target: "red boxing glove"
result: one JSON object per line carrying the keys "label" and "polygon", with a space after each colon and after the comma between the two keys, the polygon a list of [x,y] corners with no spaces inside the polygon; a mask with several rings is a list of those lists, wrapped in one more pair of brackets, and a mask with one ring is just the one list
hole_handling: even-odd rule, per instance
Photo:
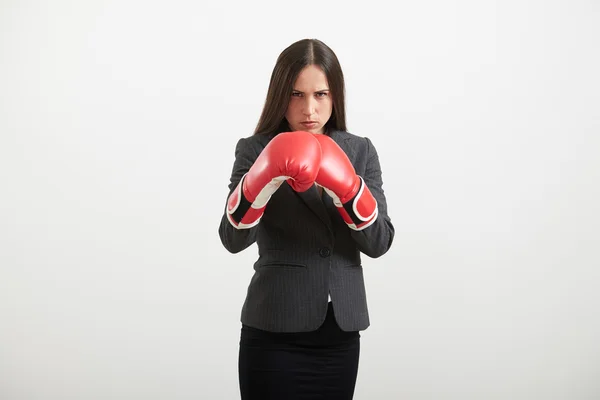
{"label": "red boxing glove", "polygon": [[314,183],[318,172],[321,159],[321,149],[319,143],[312,133],[300,131],[281,133],[275,136],[267,145],[259,155],[247,173],[243,176],[238,185],[228,198],[226,214],[231,224],[238,229],[245,229],[250,228],[258,224],[273,193],[287,180],[289,185],[296,191],[301,192],[308,190]]}
{"label": "red boxing glove", "polygon": [[325,134],[314,134],[321,145],[322,156],[320,169],[315,182],[320,186],[331,196],[343,219],[350,228],[357,231],[364,229],[374,223],[378,215],[377,202],[362,178],[356,174],[355,170],[348,157],[335,141]]}

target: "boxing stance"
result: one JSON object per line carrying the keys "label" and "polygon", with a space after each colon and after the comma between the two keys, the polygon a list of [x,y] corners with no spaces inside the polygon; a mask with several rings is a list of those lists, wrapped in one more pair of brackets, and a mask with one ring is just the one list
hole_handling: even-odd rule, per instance
{"label": "boxing stance", "polygon": [[377,218],[377,203],[363,179],[357,175],[348,157],[338,145],[327,135],[297,131],[281,133],[274,137],[264,149],[248,172],[244,175],[236,188],[229,197],[227,204],[227,215],[231,224],[238,229],[248,229],[258,224],[271,197],[285,180],[293,189],[300,192],[306,191],[315,183],[323,188],[332,199],[344,221],[353,230],[361,230],[371,225]]}

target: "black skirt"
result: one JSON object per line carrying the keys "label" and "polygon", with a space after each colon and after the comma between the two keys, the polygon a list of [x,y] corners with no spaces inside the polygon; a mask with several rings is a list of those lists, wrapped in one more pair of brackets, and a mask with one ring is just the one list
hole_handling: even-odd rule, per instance
{"label": "black skirt", "polygon": [[299,400],[309,399],[352,400],[354,391],[358,369],[360,346],[360,332],[346,332],[341,330],[335,320],[332,306],[330,301],[325,322],[318,330],[312,332],[292,333],[273,333],[242,325],[239,356],[239,381],[242,400]]}

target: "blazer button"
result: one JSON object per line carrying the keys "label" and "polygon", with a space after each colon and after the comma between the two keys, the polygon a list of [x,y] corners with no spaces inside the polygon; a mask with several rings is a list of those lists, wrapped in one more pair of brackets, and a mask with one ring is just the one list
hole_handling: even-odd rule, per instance
{"label": "blazer button", "polygon": [[331,252],[329,248],[328,247],[324,247],[319,250],[319,252],[320,256],[326,258],[324,257],[329,257],[331,254]]}

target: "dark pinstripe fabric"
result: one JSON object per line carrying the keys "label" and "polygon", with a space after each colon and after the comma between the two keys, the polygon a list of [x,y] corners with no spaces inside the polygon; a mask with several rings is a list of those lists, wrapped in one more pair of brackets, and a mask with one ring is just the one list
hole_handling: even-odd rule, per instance
{"label": "dark pinstripe fabric", "polygon": [[[303,193],[295,192],[285,181],[272,197],[259,224],[253,228],[242,230],[235,229],[223,214],[219,229],[220,240],[229,252],[238,253],[256,242],[259,254],[254,266],[255,272],[250,282],[241,314],[241,322],[251,327],[274,332],[298,332],[315,330],[324,322],[328,306],[328,293],[330,293],[338,325],[345,331],[364,330],[370,325],[361,258],[361,253],[373,258],[380,257],[390,249],[394,235],[394,228],[388,215],[378,154],[370,140],[347,132],[333,131],[330,136],[347,154],[358,175],[362,176],[378,203],[379,215],[376,222],[362,231],[354,231],[345,224],[329,196],[324,192],[320,197],[316,186]],[[272,137],[256,135],[240,139],[237,144],[229,188],[230,194]]]}

